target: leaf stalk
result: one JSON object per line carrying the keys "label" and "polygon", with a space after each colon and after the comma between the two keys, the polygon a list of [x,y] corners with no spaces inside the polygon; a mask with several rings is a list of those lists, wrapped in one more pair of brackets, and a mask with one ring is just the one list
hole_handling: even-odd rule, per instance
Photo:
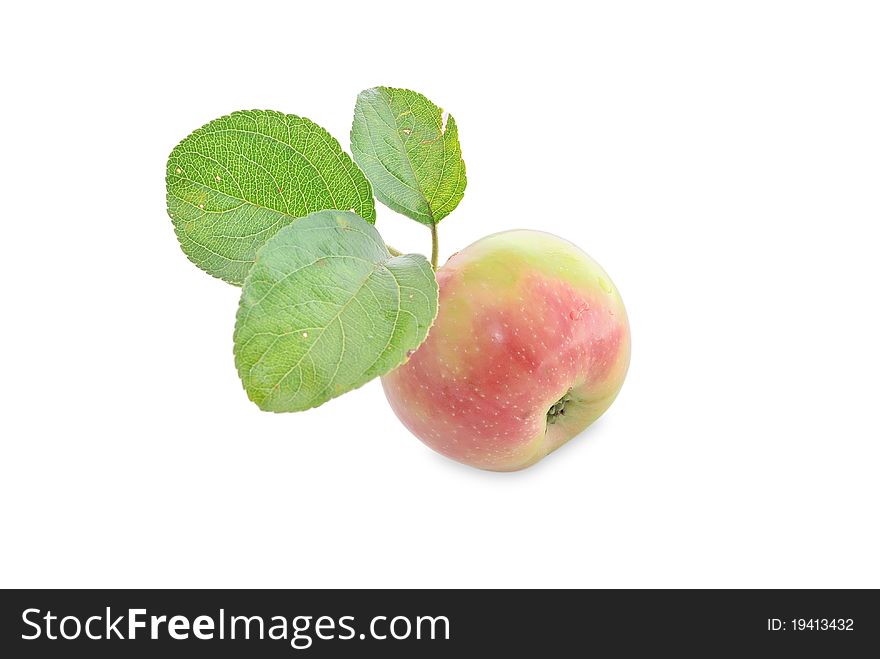
{"label": "leaf stalk", "polygon": [[430,226],[432,237],[432,245],[431,262],[433,270],[436,271],[438,266],[439,245],[438,244],[438,235],[436,223],[432,222]]}

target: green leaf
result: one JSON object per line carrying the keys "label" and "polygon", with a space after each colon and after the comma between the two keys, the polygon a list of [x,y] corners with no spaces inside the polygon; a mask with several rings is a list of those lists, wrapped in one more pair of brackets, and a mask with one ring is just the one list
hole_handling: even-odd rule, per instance
{"label": "green leaf", "polygon": [[272,111],[238,111],[210,122],[187,137],[172,151],[167,164],[167,208],[183,250],[191,261],[210,274],[238,286],[243,282],[258,250],[273,234],[296,218],[324,209],[352,210],[372,223],[376,215],[370,184],[357,166],[328,132],[308,119]]}
{"label": "green leaf", "polygon": [[307,216],[279,230],[258,252],[255,264],[244,282],[234,336],[235,363],[247,394],[262,410],[281,412],[299,411],[315,407],[401,365],[425,338],[437,312],[438,286],[430,265],[421,254],[392,257],[375,228],[352,212],[324,211]]}
{"label": "green leaf", "polygon": [[442,109],[420,94],[409,90],[377,87],[361,92],[357,99],[351,134],[351,149],[355,160],[370,180],[379,200],[394,210],[427,225],[437,224],[457,206],[463,197],[467,181],[464,162],[461,157],[457,126],[451,114],[444,123]]}

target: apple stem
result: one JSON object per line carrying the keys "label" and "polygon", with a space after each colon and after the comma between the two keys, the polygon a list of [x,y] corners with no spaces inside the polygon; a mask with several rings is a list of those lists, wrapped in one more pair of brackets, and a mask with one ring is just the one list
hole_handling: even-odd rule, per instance
{"label": "apple stem", "polygon": [[432,236],[432,248],[431,261],[432,267],[436,272],[438,265],[438,255],[439,251],[438,240],[438,236],[436,224],[432,222],[430,225]]}

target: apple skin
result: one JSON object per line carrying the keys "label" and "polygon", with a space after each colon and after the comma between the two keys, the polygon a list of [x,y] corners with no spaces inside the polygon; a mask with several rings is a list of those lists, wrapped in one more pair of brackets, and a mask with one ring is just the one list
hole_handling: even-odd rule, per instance
{"label": "apple skin", "polygon": [[[513,471],[532,465],[586,428],[610,406],[622,386],[630,361],[630,331],[627,315],[618,291],[600,265],[573,244],[546,232],[515,230],[487,236],[451,257],[437,272],[439,287],[439,313],[427,339],[404,364],[381,379],[389,404],[406,427],[423,442],[441,454],[468,465],[493,471]],[[548,411],[563,397],[571,398],[548,423]]]}

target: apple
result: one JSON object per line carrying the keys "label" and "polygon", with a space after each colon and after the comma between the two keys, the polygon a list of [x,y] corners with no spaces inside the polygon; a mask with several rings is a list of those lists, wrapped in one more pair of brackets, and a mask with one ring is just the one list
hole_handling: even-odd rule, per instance
{"label": "apple", "polygon": [[406,363],[382,378],[383,387],[392,409],[407,428],[428,446],[454,460],[486,470],[513,471],[532,465],[584,430],[610,406],[622,386],[630,361],[630,331],[626,312],[618,291],[601,266],[573,244],[546,232],[516,230],[487,236],[451,257],[436,273],[439,284],[439,312],[427,338]]}

